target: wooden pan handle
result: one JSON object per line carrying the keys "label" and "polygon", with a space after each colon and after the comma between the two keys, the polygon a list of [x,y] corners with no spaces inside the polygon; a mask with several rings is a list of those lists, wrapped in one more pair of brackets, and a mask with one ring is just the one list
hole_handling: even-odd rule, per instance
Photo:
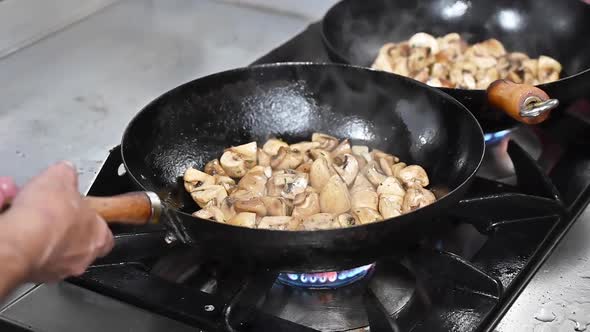
{"label": "wooden pan handle", "polygon": [[534,86],[526,84],[517,84],[507,80],[498,80],[491,83],[487,90],[487,96],[489,104],[495,108],[504,112],[511,117],[520,122],[528,124],[537,124],[547,119],[552,109],[556,108],[559,104],[558,99],[550,99],[548,95],[542,90]]}
{"label": "wooden pan handle", "polygon": [[161,201],[155,193],[151,192],[131,192],[125,194],[107,197],[98,197],[88,196],[83,199],[108,223],[120,223],[134,225],[144,225],[158,222],[161,214],[162,208]]}

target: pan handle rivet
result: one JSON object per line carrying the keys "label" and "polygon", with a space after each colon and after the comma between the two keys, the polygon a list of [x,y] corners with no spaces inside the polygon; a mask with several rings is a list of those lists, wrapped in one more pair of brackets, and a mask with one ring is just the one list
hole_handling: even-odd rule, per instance
{"label": "pan handle rivet", "polygon": [[171,233],[167,233],[164,239],[164,240],[167,244],[171,244],[177,240],[176,236],[175,235]]}
{"label": "pan handle rivet", "polygon": [[204,308],[205,311],[210,312],[214,311],[215,309],[216,308],[212,305],[205,305]]}

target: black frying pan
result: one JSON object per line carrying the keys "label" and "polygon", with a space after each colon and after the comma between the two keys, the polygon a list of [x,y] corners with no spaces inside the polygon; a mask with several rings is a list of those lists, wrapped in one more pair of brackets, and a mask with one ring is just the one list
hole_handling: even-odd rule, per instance
{"label": "black frying pan", "polygon": [[[168,211],[169,225],[182,242],[201,248],[204,255],[252,262],[288,271],[328,271],[355,266],[372,261],[377,257],[411,245],[438,228],[437,216],[444,215],[447,209],[461,198],[480,164],[484,151],[483,133],[475,118],[458,102],[444,93],[408,78],[351,66],[327,64],[276,64],[226,71],[189,82],[162,95],[139,112],[125,131],[121,146],[123,159],[128,173],[142,189],[158,193]],[[312,132],[323,132],[395,154],[407,162],[422,165],[430,175],[431,187],[440,197],[434,204],[386,221],[343,229],[312,231],[279,231],[243,228],[196,218],[189,215],[198,209],[182,186],[181,178],[186,168],[192,166],[202,169],[207,161],[219,157],[225,148],[255,140],[261,144],[273,135],[292,142],[310,139]],[[149,216],[149,200],[146,207],[132,195],[127,202],[145,207],[136,217]],[[127,217],[111,214],[109,219]]]}
{"label": "black frying pan", "polygon": [[[484,0],[417,0],[413,1],[397,0],[343,0],[331,8],[324,17],[322,29],[323,38],[331,58],[335,61],[369,67],[377,55],[380,47],[385,43],[406,40],[417,32],[425,32],[438,36],[453,32],[460,33],[470,44],[490,38],[496,38],[504,44],[507,50],[524,52],[535,58],[544,54],[557,59],[563,65],[562,80],[537,86],[553,98],[558,99],[563,106],[590,90],[590,44],[588,40],[590,33],[590,6],[578,0],[523,0],[519,1],[509,0],[488,1]],[[486,92],[482,90],[472,90],[440,88],[466,106],[478,118],[485,132],[493,132],[516,125],[514,120],[500,112],[488,108],[486,101]],[[523,117],[519,115],[521,105],[528,94],[545,96],[529,86],[504,103],[494,103],[497,108],[503,108],[519,121],[527,123],[537,123],[547,118],[548,112],[535,117]]]}

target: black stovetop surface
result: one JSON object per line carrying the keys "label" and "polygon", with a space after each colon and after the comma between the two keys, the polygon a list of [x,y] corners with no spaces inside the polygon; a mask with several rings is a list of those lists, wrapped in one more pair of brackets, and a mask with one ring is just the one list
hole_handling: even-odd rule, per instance
{"label": "black stovetop surface", "polygon": [[[336,290],[308,290],[291,288],[275,282],[279,271],[243,266],[235,262],[210,262],[204,254],[165,241],[166,230],[157,226],[145,228],[114,226],[117,246],[111,254],[95,263],[83,276],[68,281],[207,331],[288,331],[349,330],[369,326],[372,331],[484,331],[492,329],[590,199],[590,153],[588,149],[587,116],[590,112],[590,98],[582,99],[576,104],[562,111],[543,127],[520,129],[488,149],[488,157],[482,168],[488,170],[474,181],[468,195],[445,217],[453,226],[436,237],[424,240],[421,245],[401,256],[389,257],[385,254],[368,277],[352,285]],[[329,62],[319,36],[319,28],[317,23],[255,63],[295,61]],[[122,161],[118,146],[111,152],[89,191],[90,195],[112,195],[135,189],[127,177],[117,173]]]}

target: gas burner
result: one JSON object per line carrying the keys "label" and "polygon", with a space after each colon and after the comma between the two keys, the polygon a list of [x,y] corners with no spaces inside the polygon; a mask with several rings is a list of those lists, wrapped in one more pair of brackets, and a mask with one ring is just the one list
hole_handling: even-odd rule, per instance
{"label": "gas burner", "polygon": [[281,273],[278,277],[278,281],[285,285],[304,288],[315,289],[333,289],[348,285],[365,277],[370,271],[373,268],[374,264],[367,265],[347,270],[335,272],[309,273]]}
{"label": "gas burner", "polygon": [[368,326],[365,302],[365,297],[368,287],[376,294],[386,313],[393,317],[397,317],[408,312],[412,306],[412,300],[416,284],[415,277],[406,267],[391,259],[368,265],[367,276],[345,287],[327,290],[287,286],[282,282],[276,282],[268,293],[261,310],[269,314],[321,331],[349,331],[364,328]]}

